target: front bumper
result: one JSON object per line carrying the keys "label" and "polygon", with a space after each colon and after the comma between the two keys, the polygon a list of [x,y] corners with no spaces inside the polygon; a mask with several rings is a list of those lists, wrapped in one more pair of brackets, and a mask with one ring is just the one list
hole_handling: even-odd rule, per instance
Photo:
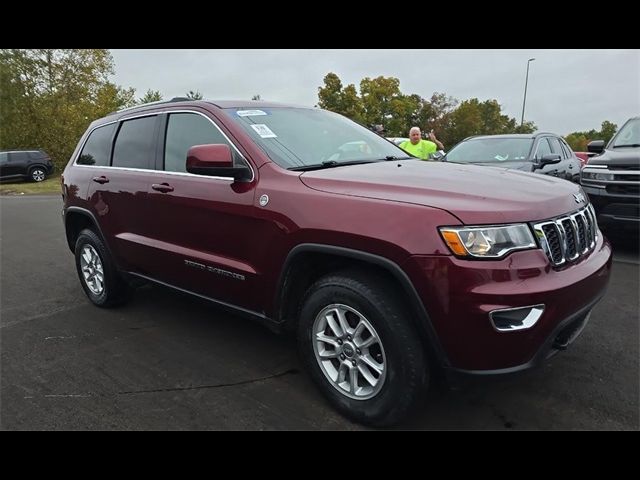
{"label": "front bumper", "polygon": [[640,196],[627,194],[623,195],[608,192],[606,188],[600,188],[583,184],[582,188],[588,194],[590,201],[593,205],[598,216],[598,223],[604,225],[614,224],[632,226],[637,227],[640,223]]}
{"label": "front bumper", "polygon": [[[490,374],[512,372],[530,367],[571,343],[587,322],[590,311],[605,292],[610,274],[612,257],[610,244],[599,234],[594,250],[576,263],[562,268],[553,268],[541,249],[516,252],[499,261],[462,260],[451,256],[411,256],[404,267],[422,300],[446,356],[444,363],[446,367],[468,373]],[[544,312],[531,328],[509,331],[497,331],[488,314],[496,310],[522,307],[531,305],[544,305]]]}

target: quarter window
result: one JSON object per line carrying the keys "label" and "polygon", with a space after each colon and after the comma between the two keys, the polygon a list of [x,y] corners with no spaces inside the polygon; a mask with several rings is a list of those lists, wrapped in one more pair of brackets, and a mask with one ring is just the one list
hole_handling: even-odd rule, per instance
{"label": "quarter window", "polygon": [[111,142],[116,123],[94,129],[87,140],[77,161],[77,164],[85,165],[108,166],[111,152]]}
{"label": "quarter window", "polygon": [[155,156],[154,141],[154,136],[157,116],[149,116],[122,122],[115,143],[113,157],[113,167],[119,167],[149,169],[153,168]]}
{"label": "quarter window", "polygon": [[189,148],[195,145],[212,144],[226,144],[230,146],[236,166],[239,162],[239,156],[220,131],[209,120],[198,114],[186,113],[169,114],[165,144],[164,167],[164,171],[181,172],[186,172],[186,159]]}

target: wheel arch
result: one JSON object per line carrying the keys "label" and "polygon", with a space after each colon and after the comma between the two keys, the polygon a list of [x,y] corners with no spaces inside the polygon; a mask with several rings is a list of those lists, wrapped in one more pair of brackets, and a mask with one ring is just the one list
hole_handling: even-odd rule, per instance
{"label": "wheel arch", "polygon": [[86,209],[74,206],[70,206],[65,209],[64,216],[64,220],[67,243],[71,252],[75,254],[75,244],[79,234],[83,229],[88,228],[94,230],[96,234],[100,236],[104,243],[110,254],[112,253],[98,222],[93,213]]}
{"label": "wheel arch", "polygon": [[393,282],[407,301],[415,325],[437,364],[445,368],[450,365],[425,307],[410,279],[398,264],[382,256],[348,248],[322,244],[306,243],[295,246],[287,256],[277,284],[274,313],[275,320],[286,330],[295,329],[300,305],[305,292],[312,283],[323,275],[350,267],[373,268]]}

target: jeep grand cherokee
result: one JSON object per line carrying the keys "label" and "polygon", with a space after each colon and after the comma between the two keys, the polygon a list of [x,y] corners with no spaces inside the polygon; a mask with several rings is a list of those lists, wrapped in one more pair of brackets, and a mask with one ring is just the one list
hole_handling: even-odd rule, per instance
{"label": "jeep grand cherokee", "polygon": [[399,421],[422,397],[433,373],[443,371],[482,374],[513,372],[533,366],[571,343],[587,323],[590,311],[605,291],[611,268],[611,247],[599,231],[594,213],[579,185],[549,176],[479,166],[419,161],[364,127],[330,111],[262,102],[224,101],[183,101],[179,99],[120,111],[92,123],[80,141],[63,174],[64,220],[69,248],[74,254],[80,283],[89,299],[100,308],[118,305],[129,297],[131,279],[142,279],[190,293],[260,321],[277,330],[296,330],[302,358],[318,387],[337,409],[359,422],[384,426]]}

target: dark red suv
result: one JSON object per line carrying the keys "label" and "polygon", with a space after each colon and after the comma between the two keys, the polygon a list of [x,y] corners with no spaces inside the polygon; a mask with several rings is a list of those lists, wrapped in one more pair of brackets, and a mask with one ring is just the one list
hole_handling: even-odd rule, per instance
{"label": "dark red suv", "polygon": [[592,308],[605,292],[611,268],[611,247],[599,231],[593,210],[579,186],[561,179],[529,173],[413,159],[392,143],[342,116],[319,109],[246,101],[186,101],[177,99],[118,112],[92,123],[79,143],[63,175],[64,220],[69,247],[74,254],[81,285],[91,301],[102,308],[119,304],[128,297],[132,279],[144,279],[196,295],[260,321],[277,330],[297,330],[301,354],[315,382],[337,409],[359,422],[382,426],[396,422],[420,401],[434,372],[498,373],[513,372],[535,365],[570,344],[586,324]]}

